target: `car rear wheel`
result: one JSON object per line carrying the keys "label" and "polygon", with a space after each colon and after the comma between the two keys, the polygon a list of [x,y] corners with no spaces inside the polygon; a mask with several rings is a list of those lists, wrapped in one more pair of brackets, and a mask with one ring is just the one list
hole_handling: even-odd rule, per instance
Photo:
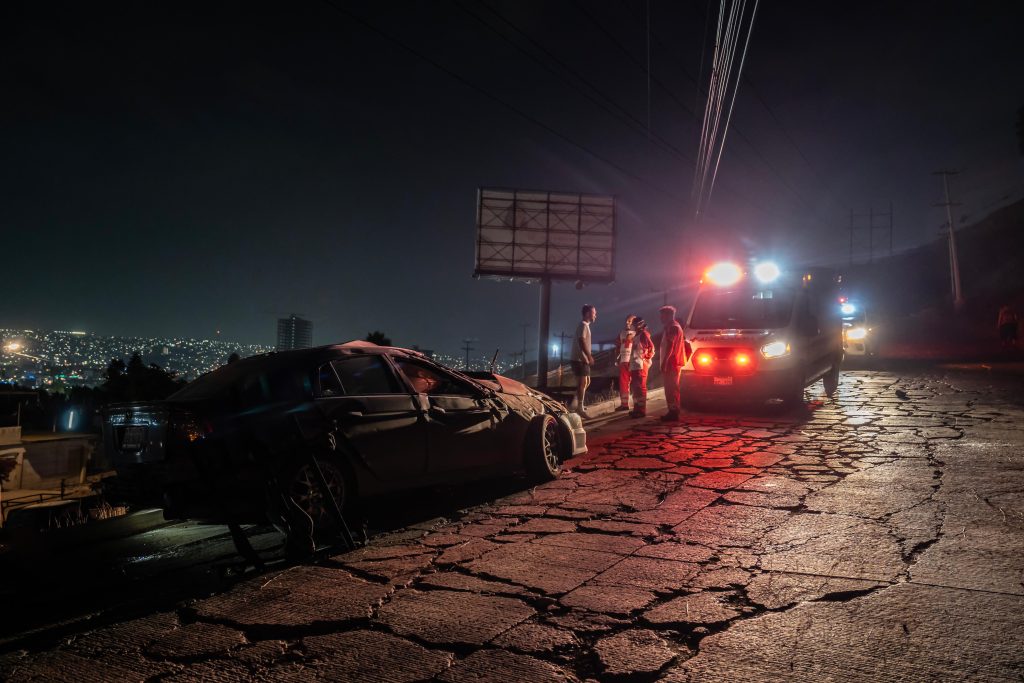
{"label": "car rear wheel", "polygon": [[531,480],[540,482],[552,480],[558,477],[561,471],[561,463],[565,447],[563,431],[555,418],[550,415],[540,415],[533,419],[527,433],[524,457],[525,468]]}
{"label": "car rear wheel", "polygon": [[280,479],[281,493],[286,506],[285,521],[288,547],[294,553],[311,554],[319,543],[332,541],[337,538],[341,530],[334,503],[343,513],[350,502],[352,487],[344,466],[334,457],[316,456],[316,462],[326,482],[330,496],[324,491],[311,461],[307,458],[297,458]]}

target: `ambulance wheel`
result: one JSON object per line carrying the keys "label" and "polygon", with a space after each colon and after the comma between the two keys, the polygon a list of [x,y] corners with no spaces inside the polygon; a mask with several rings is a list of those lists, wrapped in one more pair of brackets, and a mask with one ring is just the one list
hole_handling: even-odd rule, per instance
{"label": "ambulance wheel", "polygon": [[823,379],[824,389],[827,396],[830,397],[834,396],[838,389],[840,376],[840,369],[838,361],[824,376]]}
{"label": "ambulance wheel", "polygon": [[691,395],[683,394],[680,398],[680,407],[688,411],[695,412],[700,410],[701,406],[700,402],[696,398]]}
{"label": "ambulance wheel", "polygon": [[804,389],[802,384],[798,384],[787,391],[782,397],[784,406],[791,409],[804,406]]}

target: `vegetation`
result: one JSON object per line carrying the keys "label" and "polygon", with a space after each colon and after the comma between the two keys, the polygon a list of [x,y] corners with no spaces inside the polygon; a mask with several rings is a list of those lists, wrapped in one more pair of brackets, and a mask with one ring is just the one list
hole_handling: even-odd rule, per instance
{"label": "vegetation", "polygon": [[392,340],[379,330],[375,330],[375,331],[368,333],[364,340],[381,346],[392,346]]}
{"label": "vegetation", "polygon": [[[74,387],[67,391],[47,391],[43,389],[32,391],[34,395],[21,400],[20,421],[26,431],[54,431],[70,429],[74,431],[99,431],[100,411],[108,404],[124,402],[163,400],[187,383],[170,372],[154,364],[145,364],[137,352],[129,360],[127,364],[120,358],[112,359],[106,371],[105,381],[98,387]],[[12,407],[12,416],[4,415],[5,424],[14,420]]]}

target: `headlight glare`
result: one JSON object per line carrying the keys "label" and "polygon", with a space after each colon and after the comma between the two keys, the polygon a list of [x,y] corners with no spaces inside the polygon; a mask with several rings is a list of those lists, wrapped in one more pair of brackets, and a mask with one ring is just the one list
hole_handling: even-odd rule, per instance
{"label": "headlight glare", "polygon": [[849,340],[861,340],[865,339],[868,333],[867,329],[863,327],[856,327],[849,329],[846,333],[846,338]]}
{"label": "headlight glare", "polygon": [[790,353],[790,345],[783,341],[774,341],[762,346],[760,351],[763,357],[768,358],[776,358],[784,356]]}

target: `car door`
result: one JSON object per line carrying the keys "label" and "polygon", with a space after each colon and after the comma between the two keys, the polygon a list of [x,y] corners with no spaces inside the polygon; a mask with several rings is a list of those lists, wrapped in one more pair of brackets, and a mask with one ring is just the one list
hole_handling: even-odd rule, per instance
{"label": "car door", "polygon": [[391,358],[413,392],[420,397],[420,403],[425,409],[425,421],[427,432],[428,470],[435,474],[484,468],[500,464],[508,456],[510,444],[502,444],[496,432],[497,416],[492,406],[492,400],[484,390],[436,365],[420,359],[396,355]]}
{"label": "car door", "polygon": [[406,482],[419,479],[426,473],[426,430],[417,399],[403,386],[382,354],[360,354],[343,356],[320,366],[318,373],[319,395],[318,401],[328,418],[336,421],[347,443],[377,479],[383,482]]}
{"label": "car door", "polygon": [[803,291],[798,300],[797,330],[800,335],[802,349],[801,353],[805,385],[825,374],[834,363],[837,352],[835,341],[838,337],[841,345],[841,330],[837,329],[838,315],[831,315],[825,302],[826,296],[820,292],[811,292]]}

